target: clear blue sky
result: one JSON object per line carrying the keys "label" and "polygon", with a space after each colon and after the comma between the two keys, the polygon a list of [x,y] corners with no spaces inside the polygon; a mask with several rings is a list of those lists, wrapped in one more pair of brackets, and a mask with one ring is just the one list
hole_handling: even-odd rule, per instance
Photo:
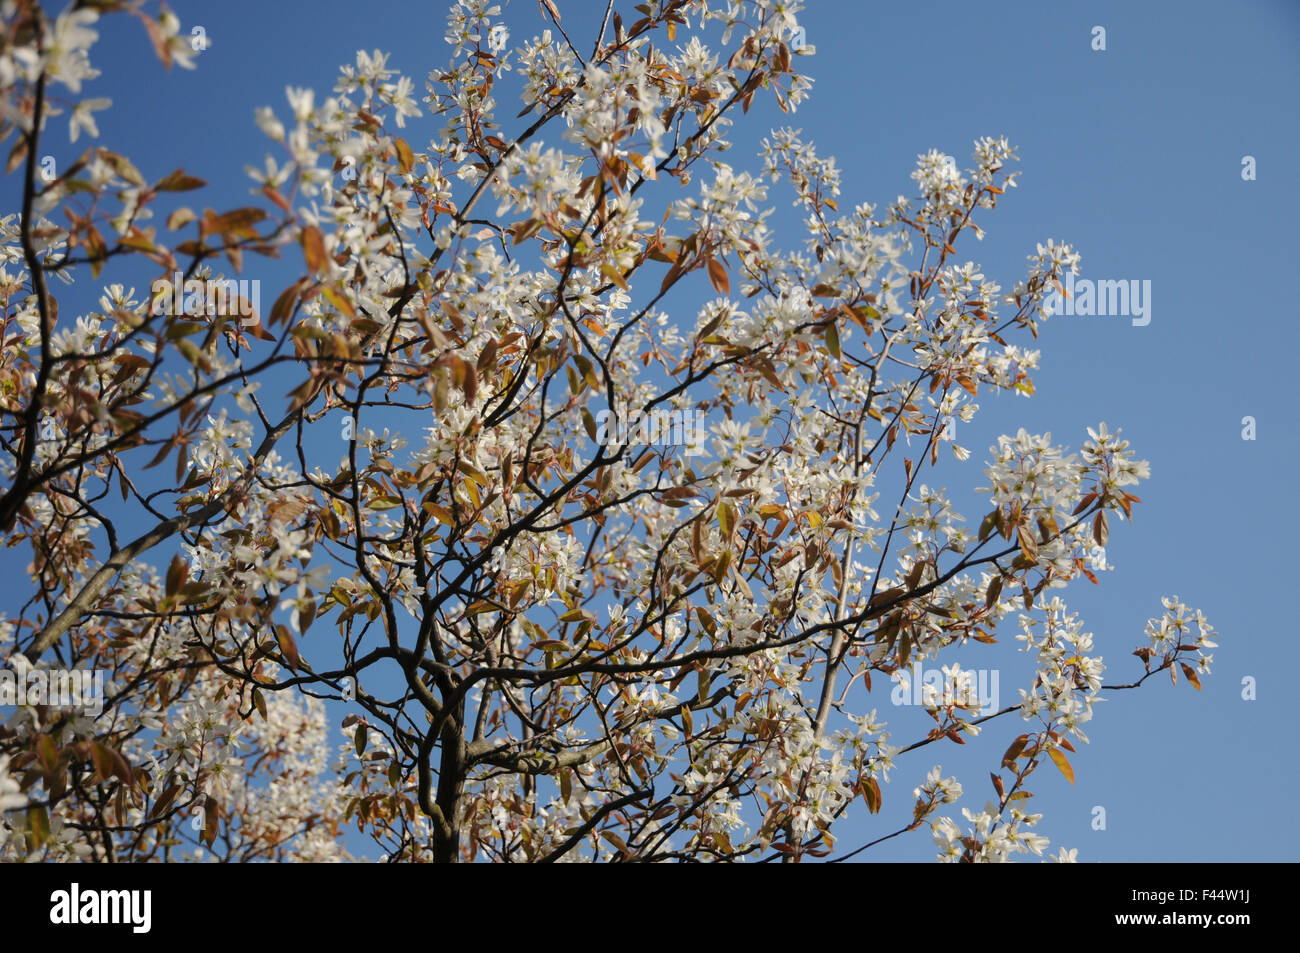
{"label": "clear blue sky", "polygon": [[[1101,587],[1071,588],[1064,597],[1085,619],[1108,663],[1107,682],[1129,681],[1142,670],[1130,653],[1166,593],[1204,610],[1221,635],[1204,692],[1160,678],[1099,705],[1071,787],[1047,766],[1030,785],[1054,846],[1078,847],[1080,861],[1300,860],[1293,810],[1297,737],[1288,703],[1298,662],[1295,593],[1287,547],[1295,538],[1296,422],[1286,404],[1298,351],[1296,304],[1274,288],[1295,274],[1300,198],[1292,175],[1300,148],[1294,97],[1300,89],[1300,3],[1286,0],[1226,4],[1192,0],[1069,3],[813,2],[801,16],[817,55],[803,67],[816,81],[812,98],[794,117],[760,108],[735,128],[732,164],[753,169],[753,145],[774,125],[792,125],[839,161],[846,184],[840,207],[909,195],[915,156],[932,148],[953,154],[964,169],[975,137],[1005,135],[1020,149],[1020,185],[983,221],[987,238],[959,250],[1006,288],[1025,273],[1025,256],[1047,238],[1070,241],[1082,255],[1082,277],[1151,280],[1151,323],[1137,328],[1125,317],[1059,317],[1044,326],[1034,400],[980,397],[985,411],[959,435],[980,462],[996,434],[1045,430],[1074,447],[1099,420],[1120,428],[1153,468],[1133,524],[1114,524]],[[105,21],[91,60],[105,73],[85,94],[113,98],[114,109],[98,114],[102,144],[128,154],[149,179],[181,166],[212,183],[200,202],[220,209],[249,203],[244,164],[260,165],[269,144],[253,123],[254,108],[267,104],[286,116],[285,85],[313,86],[321,100],[358,48],[385,50],[421,93],[427,71],[445,63],[445,2],[173,2],[185,29],[202,24],[212,42],[194,71],[162,72],[137,22],[114,16]],[[884,794],[891,822],[936,760],[968,785],[962,804],[978,810],[990,792],[987,776],[1021,723],[1004,717],[988,727],[980,745],[931,747],[905,758]],[[928,860],[935,854],[927,833],[920,831],[867,852],[866,858]],[[557,0],[571,35],[589,48],[596,0]],[[544,29],[535,0],[503,2],[514,41]],[[842,842],[848,848],[892,829],[859,806]],[[279,266],[262,272],[264,310],[291,274]],[[1000,680],[1003,705],[1013,700],[1023,667],[1008,661]],[[50,141],[70,154],[65,121],[57,120]],[[1242,181],[1241,159],[1256,158],[1258,180]],[[1257,701],[1242,701],[1242,678],[1257,679]],[[1240,439],[1245,415],[1257,419],[1257,440]],[[1095,805],[1107,809],[1107,830],[1090,829]],[[1095,25],[1106,27],[1106,51],[1090,49]],[[897,715],[878,684],[882,717]],[[965,488],[981,484],[978,469],[968,468]],[[968,667],[988,666],[987,658],[962,656]],[[1015,644],[1008,629],[999,659]]]}

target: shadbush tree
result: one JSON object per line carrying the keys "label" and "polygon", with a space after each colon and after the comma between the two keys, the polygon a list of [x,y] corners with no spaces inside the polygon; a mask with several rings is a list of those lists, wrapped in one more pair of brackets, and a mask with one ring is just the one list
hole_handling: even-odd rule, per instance
{"label": "shadbush tree", "polygon": [[[328,97],[290,88],[288,112],[259,109],[255,122],[272,142],[251,207],[200,211],[203,181],[181,169],[150,181],[126,155],[93,143],[63,168],[44,160],[50,141],[95,139],[104,99],[82,98],[99,16],[138,17],[163,67],[195,67],[196,43],[172,13],[117,0],[75,3],[54,19],[31,0],[4,5],[0,73],[8,177],[22,208],[1,222],[0,525],[14,560],[0,635],[14,705],[0,730],[0,855],[9,860],[346,859],[359,852],[410,861],[707,860],[847,857],[886,837],[928,826],[944,859],[995,860],[1044,850],[1024,782],[1048,761],[1065,773],[1099,695],[1166,671],[1199,686],[1214,634],[1201,614],[1170,598],[1147,629],[1128,684],[1104,684],[1102,659],[1060,590],[1093,574],[1114,520],[1127,521],[1148,466],[1102,424],[1073,452],[1025,430],[999,438],[982,470],[954,433],[989,392],[1033,393],[1036,330],[1077,253],[1049,240],[1006,291],[959,255],[1015,180],[1005,139],[977,140],[968,170],[937,150],[918,159],[912,200],[849,206],[837,166],[790,128],[771,132],[750,172],[723,162],[729,127],[758,100],[792,112],[811,91],[794,3],[658,0],[604,13],[584,40],[550,0],[540,0],[536,35],[512,47],[497,6],[458,0],[448,18],[449,61],[429,74],[425,98],[378,53],[359,53]],[[1038,668],[1016,703],[984,714],[970,693],[925,691],[933,728],[895,742],[878,711],[903,672],[973,642],[993,647],[1015,626]],[[936,767],[910,797],[888,793],[894,766],[979,735],[994,769],[990,803],[961,826],[942,813],[964,790]],[[30,688],[67,668],[106,672],[102,712],[65,705]],[[964,520],[937,480],[978,486],[989,500]],[[767,200],[788,188],[798,209],[779,225]],[[291,270],[262,310],[259,277]]]}

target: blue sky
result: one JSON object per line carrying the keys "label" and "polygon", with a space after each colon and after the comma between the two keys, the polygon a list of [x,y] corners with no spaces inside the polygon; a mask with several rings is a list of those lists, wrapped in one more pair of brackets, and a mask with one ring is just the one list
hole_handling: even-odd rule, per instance
{"label": "blue sky", "polygon": [[[1112,693],[1087,729],[1093,744],[1080,748],[1073,787],[1047,766],[1034,776],[1034,809],[1046,812],[1041,831],[1088,861],[1300,860],[1291,813],[1298,778],[1288,698],[1298,660],[1293,591],[1287,555],[1297,527],[1293,498],[1298,454],[1295,417],[1286,403],[1298,350],[1295,305],[1276,290],[1295,270],[1300,194],[1288,172],[1300,150],[1293,98],[1300,87],[1300,2],[1100,2],[1055,4],[813,1],[801,16],[817,55],[801,65],[816,81],[811,99],[793,117],[759,107],[735,127],[729,162],[755,171],[754,147],[773,125],[792,125],[840,164],[845,185],[840,208],[909,194],[916,155],[935,147],[966,167],[974,138],[1005,135],[1019,150],[1020,185],[982,219],[986,239],[958,250],[1006,288],[1025,273],[1025,256],[1047,238],[1069,241],[1082,255],[1081,277],[1151,281],[1151,322],[1140,328],[1125,317],[1060,316],[1043,326],[1033,400],[980,396],[984,412],[959,435],[981,463],[997,433],[1046,431],[1075,447],[1100,420],[1119,428],[1153,469],[1132,524],[1114,524],[1102,586],[1067,589],[1065,600],[1084,617],[1108,663],[1107,682],[1133,680],[1142,666],[1129,654],[1169,593],[1204,611],[1221,635],[1212,672],[1201,693],[1159,677],[1137,692]],[[173,2],[185,30],[201,24],[211,42],[194,71],[162,71],[138,24],[122,16],[106,19],[91,60],[105,73],[86,94],[112,97],[115,108],[99,115],[100,143],[129,155],[150,180],[180,166],[212,183],[197,203],[223,209],[250,202],[244,164],[260,165],[269,144],[253,123],[254,108],[267,104],[286,116],[285,85],[313,86],[321,99],[358,49],[382,49],[421,92],[427,71],[445,62],[445,3],[207,2]],[[892,830],[914,787],[936,760],[968,786],[963,804],[977,810],[991,791],[986,778],[1021,723],[1003,718],[989,725],[979,744],[932,746],[900,762],[881,817],[868,819],[860,803],[841,843],[847,848]],[[928,860],[935,850],[920,830],[864,854],[879,860]],[[557,0],[571,36],[589,49],[596,0]],[[544,29],[535,0],[503,4],[514,41]],[[261,271],[265,309],[301,261]],[[1002,704],[1014,699],[1023,655],[1002,667]],[[980,466],[967,466],[950,488],[956,494],[982,484]],[[408,137],[418,153],[435,127],[416,119]],[[74,156],[62,121],[54,122],[50,142]],[[1242,157],[1256,158],[1257,180],[1242,181]],[[1242,440],[1242,417],[1255,417],[1258,439]],[[1091,829],[1095,805],[1106,808],[1106,831]],[[1257,700],[1241,699],[1246,676],[1257,680]],[[1106,28],[1106,51],[1091,49],[1097,25]],[[879,684],[881,716],[896,716]],[[1012,633],[1008,628],[998,659],[1009,660]],[[4,182],[5,209],[13,207],[13,181]],[[967,667],[987,666],[977,655],[963,655]]]}

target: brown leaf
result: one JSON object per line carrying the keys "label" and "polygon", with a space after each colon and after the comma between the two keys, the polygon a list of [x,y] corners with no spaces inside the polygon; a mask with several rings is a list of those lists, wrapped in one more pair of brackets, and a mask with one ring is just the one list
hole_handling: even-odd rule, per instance
{"label": "brown leaf", "polygon": [[286,626],[279,624],[276,628],[277,642],[286,660],[292,669],[296,670],[300,668],[301,662],[295,640]]}
{"label": "brown leaf", "polygon": [[173,61],[171,51],[159,22],[142,13],[137,13],[143,24],[157,56],[167,69],[171,68]]}
{"label": "brown leaf", "polygon": [[1105,511],[1098,511],[1093,523],[1093,536],[1098,545],[1102,547],[1106,545],[1108,537],[1108,523]]}
{"label": "brown leaf", "polygon": [[1001,593],[1003,586],[1003,579],[999,574],[991,579],[987,589],[985,598],[986,608],[992,606],[998,599]]}
{"label": "brown leaf", "polygon": [[867,778],[861,785],[863,795],[868,805],[869,813],[875,814],[880,812],[882,804],[882,794],[878,785],[874,778]]}
{"label": "brown leaf", "polygon": [[182,206],[170,213],[166,221],[167,227],[171,230],[176,230],[195,220],[196,217],[193,211],[187,207]]}
{"label": "brown leaf", "polygon": [[1018,758],[1028,742],[1028,734],[1022,734],[1014,740],[1004,755],[1001,764],[1006,767],[1013,767],[1016,760]]}
{"label": "brown leaf", "polygon": [[178,554],[173,557],[166,575],[166,595],[172,595],[177,592],[188,576],[188,563]]}
{"label": "brown leaf", "polygon": [[274,324],[288,321],[296,307],[302,291],[301,281],[288,286],[279,296],[273,305],[268,319],[270,324]]}
{"label": "brown leaf", "polygon": [[256,233],[252,230],[252,226],[269,217],[264,209],[256,207],[245,207],[214,216],[206,212],[200,227],[201,234],[221,234],[230,233],[247,237],[256,237]]}
{"label": "brown leaf", "polygon": [[900,587],[894,587],[878,593],[869,600],[868,605],[869,608],[885,603],[890,602],[907,593],[907,589]]}
{"label": "brown leaf", "polygon": [[25,137],[20,136],[12,148],[7,160],[5,170],[5,175],[10,174],[23,162],[28,150],[28,143]]}
{"label": "brown leaf", "polygon": [[665,294],[668,290],[682,275],[683,271],[678,262],[674,262],[666,274],[661,284],[660,295]]}
{"label": "brown leaf", "polygon": [[213,798],[207,797],[204,804],[204,812],[205,816],[204,827],[201,837],[210,848],[216,837],[219,818],[219,806]]}
{"label": "brown leaf", "polygon": [[303,228],[300,237],[300,241],[303,247],[305,260],[310,271],[314,274],[321,274],[327,269],[328,257],[325,249],[324,238],[321,232],[317,227],[309,225]]}
{"label": "brown leaf", "polygon": [[718,293],[724,295],[729,294],[729,279],[723,264],[715,258],[708,258],[706,268],[711,284]]}
{"label": "brown leaf", "polygon": [[1021,524],[1017,529],[1017,535],[1021,550],[1025,557],[1033,562],[1037,562],[1038,554],[1038,544],[1033,535],[1025,524]]}
{"label": "brown leaf", "polygon": [[262,192],[283,211],[287,213],[291,211],[291,206],[288,200],[277,190],[269,185],[263,187]]}
{"label": "brown leaf", "polygon": [[170,806],[176,795],[181,789],[181,785],[177,784],[172,784],[161,793],[155,801],[153,806],[148,815],[147,820],[154,820],[163,815]]}
{"label": "brown leaf", "polygon": [[197,177],[185,174],[183,169],[177,169],[160,180],[154,187],[156,191],[187,191],[201,188],[207,185],[206,181]]}

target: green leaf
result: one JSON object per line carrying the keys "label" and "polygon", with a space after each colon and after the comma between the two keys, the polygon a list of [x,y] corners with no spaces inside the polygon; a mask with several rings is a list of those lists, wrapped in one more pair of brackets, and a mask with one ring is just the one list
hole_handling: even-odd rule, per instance
{"label": "green leaf", "polygon": [[48,814],[45,806],[33,805],[27,808],[27,829],[34,848],[38,849],[49,839],[50,831]]}
{"label": "green leaf", "polygon": [[736,512],[734,507],[730,504],[724,502],[719,505],[717,515],[717,520],[723,536],[724,541],[730,541],[736,522]]}
{"label": "green leaf", "polygon": [[830,353],[837,359],[842,359],[842,353],[840,340],[836,323],[833,321],[826,326],[825,337],[825,342]]}
{"label": "green leaf", "polygon": [[411,148],[405,140],[401,138],[396,138],[394,143],[398,158],[400,168],[403,173],[409,173],[413,167],[414,161],[414,156]]}
{"label": "green leaf", "polygon": [[621,289],[625,291],[630,290],[629,285],[620,271],[614,266],[608,263],[601,265],[600,270],[609,280]]}

